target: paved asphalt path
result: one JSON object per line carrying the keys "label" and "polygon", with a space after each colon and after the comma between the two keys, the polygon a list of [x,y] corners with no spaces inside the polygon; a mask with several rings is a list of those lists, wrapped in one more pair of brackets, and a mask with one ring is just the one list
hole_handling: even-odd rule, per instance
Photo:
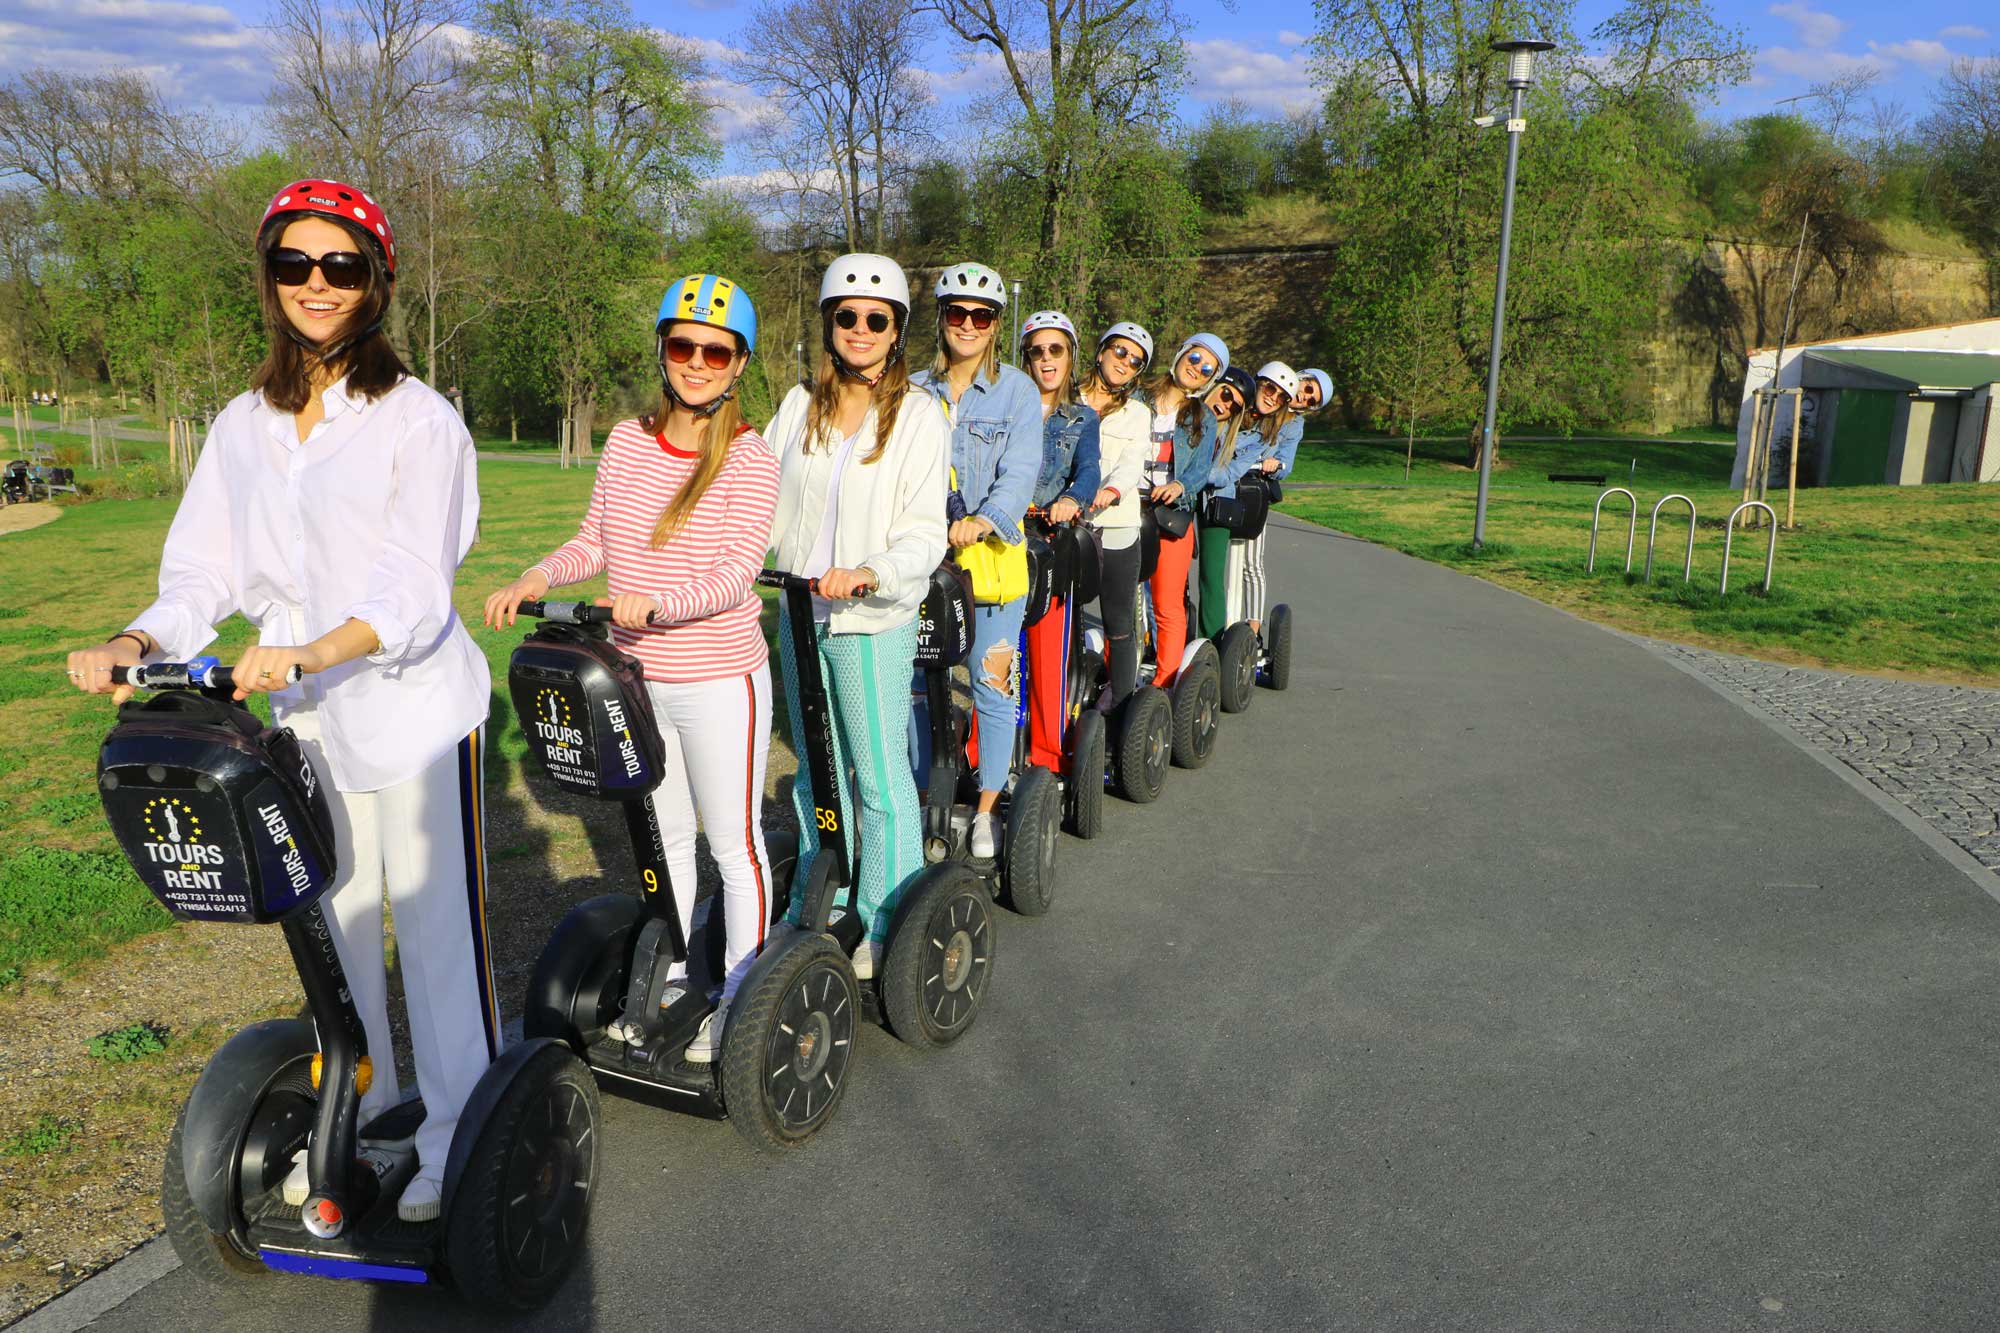
{"label": "paved asphalt path", "polygon": [[[729,1129],[606,1098],[608,1165],[587,1259],[541,1328],[1117,1327],[1950,1329],[2000,1322],[2000,1060],[2000,905],[1890,815],[1766,725],[1637,644],[1486,584],[1328,532],[1289,527],[1274,536],[1272,586],[1299,610],[1295,687],[1227,720],[1210,769],[1176,774],[1156,807],[1113,806],[1101,841],[1063,843],[1057,910],[1036,923],[1008,917],[992,1002],[971,1039],[942,1058],[921,1058],[871,1030],[841,1119],[807,1153],[775,1164],[753,1156]],[[94,1325],[113,1329],[482,1328],[445,1296],[269,1279],[252,1295],[215,1295],[181,1270],[150,1286]]]}

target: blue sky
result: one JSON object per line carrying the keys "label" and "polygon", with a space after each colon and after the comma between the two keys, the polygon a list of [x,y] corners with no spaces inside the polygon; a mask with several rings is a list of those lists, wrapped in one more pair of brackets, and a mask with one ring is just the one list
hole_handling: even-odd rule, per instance
{"label": "blue sky", "polygon": [[[270,79],[258,29],[264,0],[0,0],[0,78],[37,63],[76,71],[129,68],[145,72],[178,101],[213,104],[253,121]],[[1713,0],[1713,8],[1741,25],[1759,52],[1755,79],[1730,93],[1715,110],[1727,118],[1764,111],[1833,73],[1865,65],[1880,71],[1874,94],[1921,116],[1937,76],[1954,56],[2000,54],[2000,7],[1987,0]],[[1315,100],[1303,44],[1315,17],[1309,0],[1238,0],[1233,12],[1213,3],[1189,4],[1191,86],[1182,110],[1188,120],[1198,119],[1206,107],[1235,96],[1261,111],[1277,113]],[[633,0],[640,18],[690,37],[713,59],[721,59],[748,19],[749,5],[738,0]],[[992,81],[991,65],[964,65],[942,45],[928,65],[940,96],[954,105]],[[709,90],[720,106],[719,125],[728,141],[739,139],[756,108],[750,95],[717,79]],[[1576,26],[1581,34],[1617,8],[1615,0],[1579,0]],[[739,153],[731,151],[731,168],[742,169]]]}

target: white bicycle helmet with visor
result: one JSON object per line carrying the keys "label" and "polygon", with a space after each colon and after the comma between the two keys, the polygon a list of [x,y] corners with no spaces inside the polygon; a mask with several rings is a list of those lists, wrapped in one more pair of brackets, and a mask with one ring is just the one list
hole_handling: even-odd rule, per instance
{"label": "white bicycle helmet with visor", "polygon": [[953,299],[963,299],[989,304],[996,308],[1004,308],[1007,301],[1005,281],[997,271],[984,264],[969,262],[946,267],[939,275],[934,290],[936,298],[940,303]]}
{"label": "white bicycle helmet with visor", "polygon": [[895,260],[880,254],[857,252],[841,256],[830,265],[822,279],[819,302],[823,318],[828,321],[823,334],[825,349],[840,372],[863,382],[874,383],[846,364],[834,345],[830,322],[830,307],[845,298],[865,298],[883,301],[896,309],[897,338],[883,367],[902,358],[908,331],[910,304],[910,290],[906,274]]}

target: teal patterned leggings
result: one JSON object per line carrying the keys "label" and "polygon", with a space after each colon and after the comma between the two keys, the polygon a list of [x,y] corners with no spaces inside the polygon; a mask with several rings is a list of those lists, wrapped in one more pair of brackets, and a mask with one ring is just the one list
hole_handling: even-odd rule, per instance
{"label": "teal patterned leggings", "polygon": [[[823,623],[816,627],[817,654],[830,696],[835,738],[835,768],[843,777],[839,794],[842,818],[851,842],[859,829],[859,910],[872,940],[884,942],[900,889],[923,867],[921,809],[908,755],[909,695],[919,628],[914,618],[905,625],[875,634],[831,634]],[[799,733],[798,678],[790,635],[780,630],[778,641],[794,749],[799,758],[799,775],[793,786],[793,803],[800,831],[799,863],[792,882],[801,891],[820,843],[808,783],[804,741]],[[797,924],[804,908],[800,892],[794,892],[788,916]],[[854,812],[857,790],[861,811],[857,822]]]}

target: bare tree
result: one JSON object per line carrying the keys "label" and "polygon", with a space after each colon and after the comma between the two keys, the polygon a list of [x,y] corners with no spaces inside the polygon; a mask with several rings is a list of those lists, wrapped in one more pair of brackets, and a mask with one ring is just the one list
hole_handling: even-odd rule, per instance
{"label": "bare tree", "polygon": [[752,14],[735,67],[736,77],[775,103],[759,141],[767,160],[791,177],[798,194],[829,196],[838,209],[848,248],[883,250],[888,200],[933,138],[931,119],[933,99],[924,78],[915,71],[925,36],[918,13],[901,0],[766,0]]}
{"label": "bare tree", "polygon": [[197,126],[168,110],[151,84],[141,75],[129,72],[82,76],[46,68],[27,70],[16,83],[0,87],[0,176],[24,175],[51,194],[73,194],[108,199],[127,198],[160,177],[162,167],[172,165],[171,179],[186,179],[189,162],[169,160],[176,144],[196,155],[200,166],[211,152]]}
{"label": "bare tree", "polygon": [[1880,71],[1873,66],[1859,66],[1840,72],[1827,80],[1810,85],[1806,97],[1818,103],[1820,125],[1832,140],[1840,142],[1848,128],[1858,120],[1863,100],[1878,78]]}

